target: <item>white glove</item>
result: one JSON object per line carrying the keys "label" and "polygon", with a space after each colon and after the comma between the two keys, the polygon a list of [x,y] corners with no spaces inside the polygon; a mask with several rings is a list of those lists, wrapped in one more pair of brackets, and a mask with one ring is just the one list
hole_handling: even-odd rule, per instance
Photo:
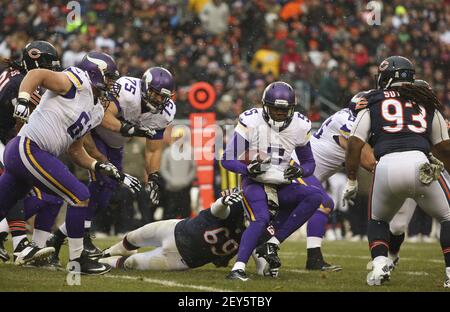
{"label": "white glove", "polygon": [[357,180],[353,180],[347,179],[347,182],[344,190],[343,195],[344,200],[354,199],[356,197],[358,190],[358,184]]}
{"label": "white glove", "polygon": [[241,202],[242,199],[242,195],[239,193],[232,193],[232,194],[224,196],[221,201],[223,205],[230,206],[237,203]]}
{"label": "white glove", "polygon": [[29,100],[23,98],[19,98],[18,100],[17,98],[17,103],[14,107],[13,117],[20,119],[24,122],[28,122],[28,120],[30,113],[30,105]]}
{"label": "white glove", "polygon": [[130,190],[133,194],[138,193],[141,189],[142,186],[140,182],[137,178],[126,173],[122,173],[122,183],[130,189]]}

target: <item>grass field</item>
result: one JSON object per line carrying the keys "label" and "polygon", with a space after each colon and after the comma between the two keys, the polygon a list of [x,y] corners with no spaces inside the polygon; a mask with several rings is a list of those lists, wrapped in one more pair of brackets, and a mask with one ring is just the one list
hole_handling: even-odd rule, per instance
{"label": "grass field", "polygon": [[[100,291],[104,292],[119,291],[129,291],[133,292],[144,291],[441,291],[450,290],[443,288],[444,272],[443,258],[438,243],[428,244],[422,243],[412,244],[405,243],[402,250],[400,263],[391,276],[391,281],[380,287],[367,287],[365,281],[367,275],[366,266],[369,259],[369,254],[367,244],[363,242],[353,242],[341,241],[324,243],[324,251],[327,261],[343,265],[343,271],[327,273],[304,271],[306,253],[304,241],[290,242],[283,244],[280,254],[283,263],[278,279],[265,278],[258,276],[254,273],[254,264],[250,264],[247,271],[251,280],[244,282],[224,280],[229,268],[216,269],[212,264],[198,269],[181,272],[146,272],[113,270],[105,276],[82,276],[80,286],[67,286],[66,281],[66,273],[32,268],[18,267],[9,263],[0,263],[0,292],[7,291]],[[95,241],[99,247],[104,248],[117,241],[116,239],[100,239]],[[67,260],[67,247],[64,247],[63,258],[65,264]]]}

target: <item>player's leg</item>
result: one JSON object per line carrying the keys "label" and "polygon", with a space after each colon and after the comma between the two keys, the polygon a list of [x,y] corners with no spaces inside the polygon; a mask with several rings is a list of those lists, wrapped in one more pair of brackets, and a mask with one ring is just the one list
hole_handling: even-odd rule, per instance
{"label": "player's leg", "polygon": [[[24,198],[31,188],[33,181],[29,176],[29,172],[22,162],[21,158],[20,143],[20,138],[17,137],[9,142],[5,150],[4,157],[4,163],[6,170],[4,174],[0,176],[0,189],[4,191],[0,193],[0,220],[8,213],[19,213],[17,214],[8,215],[12,221],[18,220],[24,221],[23,209],[16,206],[16,209],[10,210],[16,205],[18,201]],[[14,261],[17,265],[21,265],[37,259],[47,257],[54,252],[54,248],[39,248],[30,243],[25,235],[25,229],[22,222],[8,224],[11,232],[19,232],[18,237],[22,236],[19,243],[13,235],[13,245],[15,242],[14,255]]]}
{"label": "player's leg", "polygon": [[[90,182],[88,186],[91,196],[88,208],[88,214],[85,223],[85,228],[84,247],[91,257],[95,258],[101,256],[102,251],[93,244],[90,232],[93,219],[96,214],[109,208],[109,205],[114,192],[117,189],[118,185],[117,181],[103,175],[90,171]],[[110,147],[94,133],[92,136],[98,150],[107,157],[108,161],[114,165],[122,172],[123,148],[112,148]]]}
{"label": "player's leg", "polygon": [[450,287],[450,184],[441,176],[438,181],[433,182],[427,186],[418,183],[417,192],[415,199],[420,207],[429,215],[437,219],[441,223],[440,242],[444,258],[446,269],[446,278],[444,283],[444,287]]}
{"label": "player's leg", "polygon": [[390,229],[390,240],[388,256],[393,262],[395,266],[399,260],[399,253],[402,242],[403,243],[408,225],[414,213],[415,209],[417,205],[415,201],[411,198],[407,198],[400,209],[391,221],[389,225]]}
{"label": "player's leg", "polygon": [[68,203],[66,215],[66,224],[69,246],[69,252],[70,270],[87,274],[102,274],[109,271],[111,267],[91,261],[83,251],[84,222],[87,214],[87,207],[89,200],[89,192],[86,186],[78,180],[58,158],[47,152],[40,149],[37,145],[27,138],[21,137],[19,143],[20,159],[26,169],[27,178],[31,180],[40,190],[60,197]]}
{"label": "player's leg", "polygon": [[322,203],[309,220],[307,226],[307,256],[306,269],[309,270],[338,271],[342,270],[341,266],[331,265],[324,261],[321,249],[323,238],[330,215],[334,208],[334,203],[332,198],[327,193],[318,179],[314,176],[311,176],[302,180],[303,183],[316,187],[320,190],[323,197]]}
{"label": "player's leg", "polygon": [[389,223],[400,208],[404,202],[406,198],[411,196],[414,189],[416,181],[415,172],[419,160],[416,159],[423,153],[402,153],[400,154],[390,154],[381,158],[374,172],[372,185],[369,197],[369,220],[367,234],[368,232],[369,247],[371,252],[373,269],[367,276],[367,282],[369,286],[380,285],[390,278],[390,271],[392,264],[388,257],[389,243],[390,240]]}
{"label": "player's leg", "polygon": [[242,180],[245,209],[250,222],[249,226],[247,228],[243,233],[240,244],[236,262],[227,278],[230,279],[235,279],[245,281],[249,278],[245,275],[245,267],[262,234],[265,230],[269,222],[270,217],[269,213],[269,209],[267,201],[267,197],[262,184],[255,182],[244,176]]}
{"label": "player's leg", "polygon": [[169,237],[173,236],[173,232],[177,223],[182,220],[173,219],[166,220],[149,223],[135,230],[130,232],[118,243],[106,249],[103,253],[103,257],[114,256],[128,256],[135,253],[137,249],[148,246],[159,247],[163,246],[164,241]]}
{"label": "player's leg", "polygon": [[[23,213],[23,203],[20,199],[9,211],[6,217],[2,223],[3,223],[2,229],[0,229],[0,258],[4,261],[9,260],[9,256],[6,250],[3,245],[3,243],[7,236],[10,231],[11,235],[13,244],[13,249],[15,252],[19,252],[23,250],[25,241],[28,242],[26,234],[26,224],[25,219]],[[4,172],[3,159],[4,146],[0,144],[0,175]],[[23,241],[22,245],[20,243]]]}
{"label": "player's leg", "polygon": [[[144,226],[127,234],[122,241],[104,251],[106,258],[100,259],[100,262],[107,263],[116,268],[147,270],[184,270],[189,268],[182,260],[176,245],[174,233],[176,225],[180,220],[173,219],[169,220],[161,221],[151,223]],[[136,249],[147,246],[153,246],[158,247],[152,251],[136,254]]]}
{"label": "player's leg", "polygon": [[28,219],[35,215],[33,237],[32,241],[39,247],[44,247],[51,233],[51,229],[55,221],[61,207],[64,202],[60,197],[48,194],[40,190],[36,187],[33,187],[33,189],[24,201],[25,218]]}

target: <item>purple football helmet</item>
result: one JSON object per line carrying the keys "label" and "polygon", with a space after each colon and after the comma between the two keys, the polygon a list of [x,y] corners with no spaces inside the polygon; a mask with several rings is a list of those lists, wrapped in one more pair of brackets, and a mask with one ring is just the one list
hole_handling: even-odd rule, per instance
{"label": "purple football helmet", "polygon": [[119,77],[119,72],[116,64],[113,58],[107,54],[102,52],[90,52],[86,54],[82,60],[77,66],[81,69],[87,72],[90,78],[92,86],[104,93],[112,94],[114,96],[118,97],[120,90],[120,85],[115,82]]}
{"label": "purple football helmet", "polygon": [[265,89],[262,97],[263,113],[263,117],[270,126],[282,129],[286,128],[290,123],[294,114],[294,109],[297,104],[297,101],[294,90],[289,84],[281,81],[277,81],[268,85]]}
{"label": "purple football helmet", "polygon": [[171,98],[173,94],[174,90],[174,81],[171,73],[167,69],[160,67],[150,67],[144,74],[141,80],[141,95],[143,104],[146,110],[152,113],[158,113],[162,111]]}

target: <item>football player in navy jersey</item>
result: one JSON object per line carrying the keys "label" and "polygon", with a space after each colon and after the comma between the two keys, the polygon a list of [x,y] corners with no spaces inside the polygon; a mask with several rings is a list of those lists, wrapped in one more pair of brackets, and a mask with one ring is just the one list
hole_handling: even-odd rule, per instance
{"label": "football player in navy jersey", "polygon": [[[19,61],[3,60],[7,67],[0,75],[0,172],[3,167],[3,156],[5,145],[17,134],[22,122],[16,122],[14,107],[17,102],[19,87],[27,72],[36,68],[42,68],[52,70],[59,70],[59,60],[56,48],[47,41],[33,41],[25,46],[22,52],[22,57]],[[26,263],[36,260],[41,256],[45,256],[51,248],[45,248],[45,238],[40,234],[46,231],[50,231],[52,224],[45,223],[45,218],[35,218],[35,230],[33,234],[33,241],[38,245],[30,244],[26,236],[25,220],[36,213],[36,211],[42,208],[44,214],[56,215],[63,201],[57,197],[43,192],[34,187],[32,191],[24,201],[20,201],[8,214],[6,218],[0,222],[0,259],[4,261],[9,260],[9,256],[4,247],[3,243],[9,231],[11,232],[14,252],[14,260],[15,264]],[[33,106],[38,105],[42,94],[37,90],[31,95],[30,102]]]}
{"label": "football player in navy jersey", "polygon": [[[356,178],[361,150],[366,141],[374,147],[374,155],[377,160],[369,202],[368,240],[374,267],[367,277],[367,285],[380,285],[385,281],[389,280],[391,261],[388,257],[389,243],[389,223],[407,198],[413,198],[425,212],[434,217],[441,223],[440,241],[446,265],[444,287],[450,287],[450,199],[449,188],[442,176],[443,168],[450,169],[450,141],[446,123],[442,115],[443,107],[432,91],[425,86],[414,85],[415,75],[415,68],[409,60],[400,56],[390,56],[380,64],[377,80],[377,89],[366,94],[367,105],[358,114],[349,142],[346,156],[347,184],[343,195],[348,198],[357,192],[358,184]],[[442,162],[430,153],[432,149]]]}
{"label": "football player in navy jersey", "polygon": [[[164,220],[150,223],[127,234],[123,240],[104,251],[104,258],[98,260],[115,268],[146,270],[184,270],[199,267],[211,262],[218,267],[226,267],[231,259],[236,255],[242,234],[245,229],[244,209],[242,203],[242,197],[239,192],[228,192],[212,204],[211,208],[203,210],[194,218]],[[152,246],[157,247],[149,252],[136,253],[138,248]]]}

